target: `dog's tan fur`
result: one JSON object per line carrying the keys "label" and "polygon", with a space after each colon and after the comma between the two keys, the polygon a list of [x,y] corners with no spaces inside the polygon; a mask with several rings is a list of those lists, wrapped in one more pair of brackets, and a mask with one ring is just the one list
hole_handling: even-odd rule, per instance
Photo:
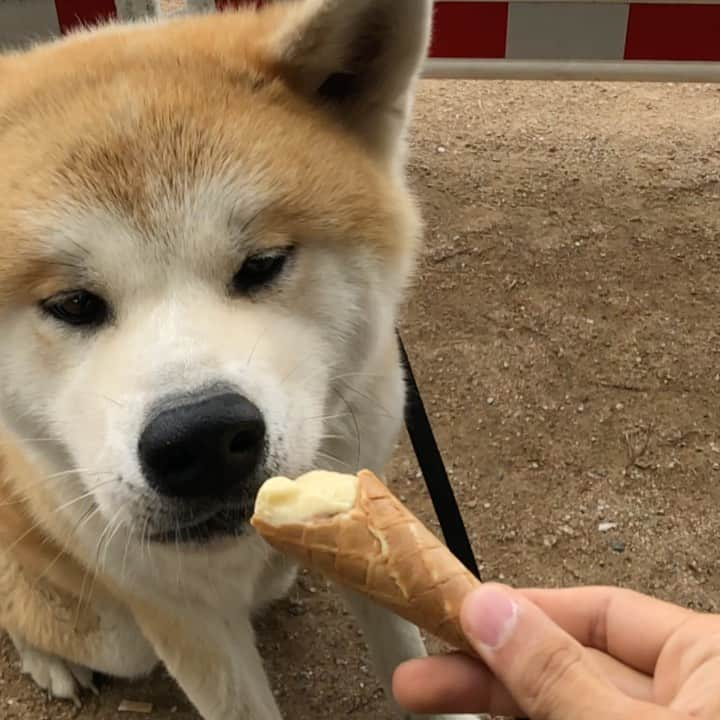
{"label": "dog's tan fur", "polygon": [[[401,423],[403,390],[393,332],[394,318],[415,257],[420,221],[403,179],[405,129],[415,80],[428,39],[429,0],[303,0],[263,9],[102,27],[0,59],[0,625],[12,635],[27,672],[58,697],[77,698],[78,686],[91,687],[91,669],[129,678],[149,672],[159,659],[166,664],[206,720],[277,720],[280,716],[252,639],[251,614],[289,588],[294,570],[251,533],[198,548],[152,546],[136,514],[155,503],[134,458],[137,431],[155,399],[219,378],[235,385],[261,406],[277,448],[274,468],[292,475],[320,464],[344,470],[362,465],[381,470]],[[245,255],[291,242],[297,247],[297,265],[280,289],[255,302],[232,301],[225,295],[226,276]],[[385,687],[398,661],[424,651],[418,631],[358,597],[345,594],[366,634]],[[107,295],[118,308],[111,326],[90,336],[60,327],[38,305],[60,292],[82,288]],[[338,72],[351,81],[341,93],[319,94],[325,80]],[[348,378],[356,378],[349,399],[340,392]]]}

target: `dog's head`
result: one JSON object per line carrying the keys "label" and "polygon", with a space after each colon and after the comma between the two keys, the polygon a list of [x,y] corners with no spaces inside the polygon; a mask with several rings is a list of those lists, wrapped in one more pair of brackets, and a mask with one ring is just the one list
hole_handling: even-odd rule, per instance
{"label": "dog's head", "polygon": [[156,539],[200,538],[218,531],[236,531],[249,512],[259,483],[273,473],[296,474],[313,466],[338,407],[335,380],[372,368],[373,358],[390,346],[397,304],[411,268],[418,231],[417,215],[402,180],[403,138],[413,84],[426,49],[431,4],[425,0],[306,0],[255,11],[104,28],[0,60],[0,418],[28,454],[57,479],[46,487],[70,505],[85,492],[104,518],[146,523],[145,533]]}

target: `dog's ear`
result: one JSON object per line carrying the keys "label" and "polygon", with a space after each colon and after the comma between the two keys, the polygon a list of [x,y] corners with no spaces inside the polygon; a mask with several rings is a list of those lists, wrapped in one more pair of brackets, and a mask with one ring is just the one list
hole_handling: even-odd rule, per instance
{"label": "dog's ear", "polygon": [[278,71],[293,88],[332,113],[350,130],[362,139],[373,152],[392,161],[397,160],[410,110],[414,84],[427,54],[431,22],[432,0],[306,0],[289,6],[272,38],[271,52]]}

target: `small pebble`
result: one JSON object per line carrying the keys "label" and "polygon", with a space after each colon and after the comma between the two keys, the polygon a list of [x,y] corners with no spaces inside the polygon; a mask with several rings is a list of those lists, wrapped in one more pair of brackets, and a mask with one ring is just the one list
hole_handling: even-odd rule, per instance
{"label": "small pebble", "polygon": [[152,713],[153,707],[152,703],[123,700],[118,707],[118,712],[123,712],[141,714],[148,714]]}
{"label": "small pebble", "polygon": [[616,529],[618,527],[617,523],[611,522],[603,522],[598,525],[598,531],[602,533],[608,532],[608,531]]}
{"label": "small pebble", "polygon": [[625,551],[626,547],[625,543],[622,541],[614,541],[611,546],[613,551],[619,553],[621,553]]}
{"label": "small pebble", "polygon": [[305,606],[301,603],[297,602],[294,602],[289,605],[288,610],[288,614],[295,616],[300,616],[305,614],[306,610]]}

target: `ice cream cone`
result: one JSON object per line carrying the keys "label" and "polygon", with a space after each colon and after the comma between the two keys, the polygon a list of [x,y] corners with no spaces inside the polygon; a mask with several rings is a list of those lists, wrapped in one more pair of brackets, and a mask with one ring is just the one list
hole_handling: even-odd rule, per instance
{"label": "ice cream cone", "polygon": [[461,629],[459,614],[463,598],[480,583],[451,552],[388,489],[372,472],[364,470],[357,475],[357,492],[350,508],[333,514],[314,517],[299,522],[287,521],[271,524],[257,514],[250,521],[263,538],[273,547],[332,580],[371,597],[378,603],[417,625],[457,649],[472,653]]}

